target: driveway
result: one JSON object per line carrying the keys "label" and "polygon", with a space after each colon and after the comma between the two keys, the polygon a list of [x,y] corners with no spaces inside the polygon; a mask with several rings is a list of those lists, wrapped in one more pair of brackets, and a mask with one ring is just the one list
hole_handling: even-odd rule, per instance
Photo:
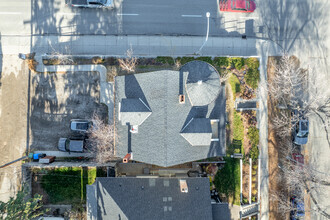
{"label": "driveway", "polygon": [[30,124],[31,128],[30,143],[30,148],[34,150],[57,150],[57,142],[60,137],[70,137],[70,119],[91,119],[94,113],[105,119],[107,116],[107,110],[106,106],[100,103],[100,78],[98,72],[85,72],[50,73],[46,74],[34,73],[31,78],[31,117]]}

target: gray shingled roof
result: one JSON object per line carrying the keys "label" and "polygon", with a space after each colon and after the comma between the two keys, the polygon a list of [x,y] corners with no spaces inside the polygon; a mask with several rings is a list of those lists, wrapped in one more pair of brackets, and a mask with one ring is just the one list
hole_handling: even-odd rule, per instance
{"label": "gray shingled roof", "polygon": [[[128,152],[132,151],[134,155],[134,160],[166,167],[215,156],[225,156],[225,93],[224,86],[221,86],[219,95],[213,102],[206,106],[192,106],[187,97],[184,105],[179,103],[179,93],[188,97],[184,85],[189,72],[165,70],[161,71],[115,77],[115,112],[119,112],[119,103],[124,99],[140,99],[152,110],[152,114],[138,127],[138,133],[130,133],[127,125],[123,125],[118,118],[118,114],[115,114],[115,124],[118,135],[116,142],[116,153],[118,157],[124,157]],[[220,140],[219,142],[212,142],[206,146],[192,146],[186,139],[181,136],[181,131],[192,118],[202,118],[219,119],[218,135]]]}
{"label": "gray shingled roof", "polygon": [[209,146],[211,142],[212,134],[210,119],[206,118],[192,118],[185,126],[182,130],[181,132],[181,136],[182,136],[193,146]]}
{"label": "gray shingled roof", "polygon": [[150,108],[140,99],[135,98],[132,98],[128,99],[122,99],[120,105],[120,120],[122,124],[122,125],[126,125],[127,123],[131,125],[141,125],[152,113]]}
{"label": "gray shingled roof", "polygon": [[182,71],[188,72],[188,76],[186,82],[186,88],[188,95],[190,101],[193,106],[202,106],[207,105],[214,101],[218,96],[221,90],[220,79],[219,75],[215,68],[209,64],[205,62],[199,61],[193,61],[188,63],[182,67]]}
{"label": "gray shingled roof", "polygon": [[[197,220],[212,220],[212,212],[209,185],[209,180],[206,178],[181,178],[187,181],[188,189],[188,193],[180,193],[179,178],[131,178],[119,177],[115,178],[107,177],[102,178],[97,178],[95,184],[97,189],[96,190],[97,210],[92,205],[88,205],[92,210],[87,211],[94,212],[94,216],[99,217],[96,219],[111,220],[119,219],[122,220],[126,219],[143,220],[155,219],[160,220],[182,219]],[[89,200],[96,201],[91,197],[87,197],[87,205]],[[92,192],[86,195],[93,196]]]}

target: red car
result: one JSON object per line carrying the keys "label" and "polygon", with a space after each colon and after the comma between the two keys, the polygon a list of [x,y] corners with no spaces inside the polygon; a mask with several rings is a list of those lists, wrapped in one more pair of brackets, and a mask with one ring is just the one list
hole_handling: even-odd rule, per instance
{"label": "red car", "polygon": [[256,8],[256,5],[254,1],[250,0],[219,0],[219,5],[220,11],[235,12],[242,12],[249,13],[253,12]]}

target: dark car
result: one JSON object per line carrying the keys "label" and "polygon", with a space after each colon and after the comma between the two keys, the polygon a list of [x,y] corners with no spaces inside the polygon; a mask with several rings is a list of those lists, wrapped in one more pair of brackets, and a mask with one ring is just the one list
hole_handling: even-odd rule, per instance
{"label": "dark car", "polygon": [[60,151],[69,152],[84,152],[85,140],[83,139],[74,139],[64,138],[60,138],[58,144],[58,148]]}

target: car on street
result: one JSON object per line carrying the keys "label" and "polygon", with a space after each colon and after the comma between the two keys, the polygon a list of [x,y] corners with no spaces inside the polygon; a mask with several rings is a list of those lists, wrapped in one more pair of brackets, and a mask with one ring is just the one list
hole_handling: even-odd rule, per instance
{"label": "car on street", "polygon": [[220,11],[233,12],[253,13],[256,8],[256,5],[254,1],[250,0],[219,0],[219,7]]}
{"label": "car on street", "polygon": [[70,122],[70,130],[75,133],[85,134],[93,125],[92,121],[83,119],[72,119]]}
{"label": "car on street", "polygon": [[308,140],[309,128],[309,122],[307,118],[305,117],[303,112],[296,110],[292,110],[291,112],[292,130],[292,135],[293,143],[297,145],[304,145],[306,144]]}
{"label": "car on street", "polygon": [[58,148],[60,151],[69,152],[84,152],[85,142],[85,140],[83,139],[76,139],[64,138],[60,138],[58,142]]}
{"label": "car on street", "polygon": [[114,5],[113,0],[67,0],[66,3],[67,5],[71,5],[72,7],[83,8],[114,8]]}
{"label": "car on street", "polygon": [[304,207],[304,203],[303,201],[299,201],[296,196],[292,196],[290,199],[291,206],[290,219],[291,220],[305,219],[304,218],[305,214]]}

